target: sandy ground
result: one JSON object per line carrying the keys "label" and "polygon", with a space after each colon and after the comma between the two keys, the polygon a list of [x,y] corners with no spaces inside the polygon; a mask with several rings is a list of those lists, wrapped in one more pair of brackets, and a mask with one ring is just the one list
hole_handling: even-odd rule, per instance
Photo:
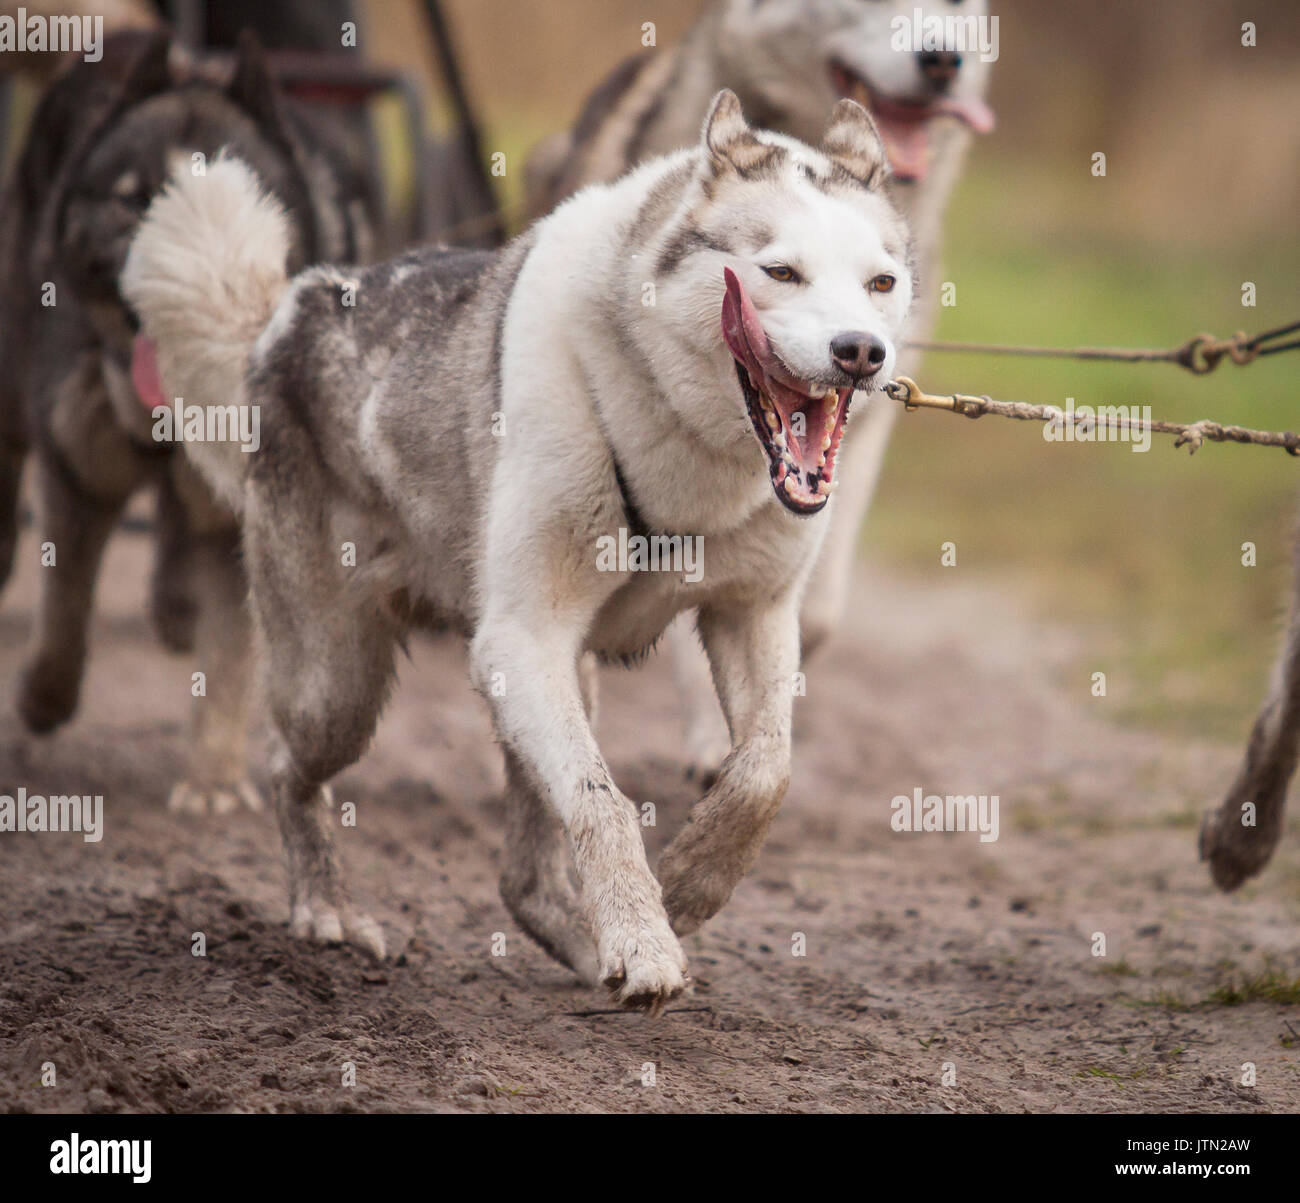
{"label": "sandy ground", "polygon": [[[495,889],[501,837],[500,772],[484,709],[467,687],[458,646],[418,642],[372,753],[337,783],[337,797],[358,804],[358,826],[339,832],[355,893],[384,925],[395,959],[378,969],[350,950],[302,947],[289,940],[277,834],[269,814],[199,819],[168,815],[163,800],[182,759],[191,664],[158,651],[142,615],[147,540],[122,534],[110,552],[81,713],[51,740],[27,737],[13,715],[12,691],[40,571],[30,530],[0,612],[0,791],[103,793],[106,837],[91,845],[76,834],[0,834],[0,1107],[20,1111],[1246,1111],[1300,1111],[1300,1007],[1262,1000],[1224,1006],[1212,992],[1271,965],[1291,981],[1300,975],[1300,833],[1294,821],[1275,864],[1238,897],[1218,896],[1195,857],[1194,818],[1227,784],[1237,753],[1113,729],[1076,668],[1081,636],[1025,622],[1013,605],[951,572],[927,583],[863,578],[854,626],[809,672],[808,696],[799,701],[794,784],[761,862],[717,920],[687,942],[695,992],[658,1021],[617,1011],[550,961],[513,927]],[[666,664],[606,674],[599,733],[628,796],[658,803],[659,826],[646,834],[656,854],[691,805]],[[1001,837],[891,831],[890,799],[914,791],[999,795]],[[206,934],[207,957],[191,956],[193,932]],[[54,1062],[58,1085],[41,1086],[43,1063]],[[1095,932],[1106,934],[1106,957],[1093,956]],[[1249,1061],[1258,1084],[1241,1085]]]}

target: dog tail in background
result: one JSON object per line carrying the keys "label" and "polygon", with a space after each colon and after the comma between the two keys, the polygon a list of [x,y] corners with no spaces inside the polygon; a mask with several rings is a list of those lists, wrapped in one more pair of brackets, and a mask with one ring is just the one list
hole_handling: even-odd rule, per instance
{"label": "dog tail in background", "polygon": [[[199,176],[183,167],[149,207],[134,238],[120,281],[123,294],[143,325],[133,353],[132,378],[143,403],[151,409],[182,399],[185,409],[249,404],[246,379],[250,353],[288,286],[287,262],[292,240],[291,222],[279,202],[265,191],[253,170],[240,159],[222,154]],[[186,451],[220,496],[239,511],[248,459],[235,438],[221,441],[186,441]]]}

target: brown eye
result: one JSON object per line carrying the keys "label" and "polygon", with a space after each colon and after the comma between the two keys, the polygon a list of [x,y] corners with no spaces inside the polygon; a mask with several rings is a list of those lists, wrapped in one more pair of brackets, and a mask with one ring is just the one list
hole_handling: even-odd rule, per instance
{"label": "brown eye", "polygon": [[785,283],[794,283],[800,280],[798,273],[787,265],[779,264],[763,268],[764,272],[775,281]]}
{"label": "brown eye", "polygon": [[887,274],[882,274],[871,280],[869,286],[870,291],[881,293],[888,293],[893,290],[897,282],[894,276]]}

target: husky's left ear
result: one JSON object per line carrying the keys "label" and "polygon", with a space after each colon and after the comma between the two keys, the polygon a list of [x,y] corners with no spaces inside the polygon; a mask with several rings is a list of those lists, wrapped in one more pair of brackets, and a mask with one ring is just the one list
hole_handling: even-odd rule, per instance
{"label": "husky's left ear", "polygon": [[874,121],[866,109],[855,101],[846,98],[838,101],[834,109],[821,146],[823,152],[867,188],[876,188],[889,176],[888,158],[884,145]]}
{"label": "husky's left ear", "polygon": [[778,149],[761,142],[745,119],[738,96],[730,90],[722,90],[714,99],[703,128],[703,143],[709,155],[709,163],[716,177],[730,170],[746,176],[767,165],[780,153]]}

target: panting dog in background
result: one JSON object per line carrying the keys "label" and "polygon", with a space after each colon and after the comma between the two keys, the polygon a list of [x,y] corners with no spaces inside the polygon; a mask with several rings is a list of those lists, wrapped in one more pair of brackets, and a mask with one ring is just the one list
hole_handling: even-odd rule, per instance
{"label": "panting dog in background", "polygon": [[[614,184],[587,189],[500,252],[421,250],[369,270],[317,267],[289,277],[293,228],[250,164],[222,157],[201,178],[182,171],[149,209],[131,248],[121,286],[144,325],[139,368],[189,403],[235,399],[260,407],[262,447],[250,456],[229,445],[196,445],[194,460],[242,518],[245,558],[277,741],[271,787],[287,857],[293,934],[384,950],[381,929],[350,903],[331,840],[327,782],[366,750],[393,680],[394,649],[411,626],[428,621],[456,626],[470,642],[471,679],[489,704],[506,759],[508,812],[503,895],[517,921],[551,954],[628,1005],[657,1010],[684,988],[688,968],[678,940],[716,913],[754,862],[790,779],[792,683],[799,666],[798,604],[829,525],[828,496],[844,471],[839,451],[853,397],[890,378],[913,295],[907,230],[886,193],[887,151],[864,108],[841,100],[814,148],[749,126],[734,93],[719,93],[695,147],[650,162]],[[680,611],[696,609],[735,744],[713,784],[652,874],[634,806],[619,790],[593,736],[580,666],[586,653],[617,662],[646,650]],[[610,566],[599,547],[631,529],[702,538],[706,570],[697,574]]]}
{"label": "panting dog in background", "polygon": [[208,694],[193,705],[189,770],[170,795],[173,809],[199,811],[261,805],[244,768],[249,625],[235,518],[213,496],[182,450],[156,439],[151,409],[165,398],[145,392],[131,366],[136,319],[119,295],[118,279],[132,237],[149,202],[179,162],[197,173],[224,147],[238,152],[285,208],[289,263],[297,267],[325,258],[364,259],[369,253],[374,204],[365,181],[314,120],[279,98],[257,42],[243,41],[231,79],[212,79],[175,51],[164,33],[122,33],[107,37],[102,62],[77,62],[44,94],[4,201],[0,294],[0,585],[9,575],[18,525],[22,469],[29,452],[35,458],[38,540],[53,547],[44,570],[33,643],[18,690],[17,707],[28,729],[43,734],[66,722],[76,710],[87,651],[87,630],[102,553],[128,501],[139,488],[153,485],[159,493],[152,613],[162,641],[175,651],[195,649]]}
{"label": "panting dog in background", "polygon": [[[539,145],[528,164],[531,211],[538,217],[584,185],[613,180],[644,159],[691,144],[708,101],[721,87],[734,91],[755,123],[806,141],[816,139],[825,113],[838,97],[854,98],[871,112],[882,135],[892,172],[888,190],[911,226],[917,258],[918,301],[906,336],[924,340],[933,326],[939,295],[938,261],[943,213],[962,166],[972,131],[988,132],[994,119],[984,100],[992,51],[974,50],[988,12],[984,0],[715,0],[677,47],[647,51],[621,65],[590,96],[574,128]],[[866,406],[856,419],[841,456],[846,468],[812,588],[802,603],[801,624],[804,652],[816,650],[837,626],[846,607],[859,529],[873,493],[898,406]],[[731,744],[714,697],[709,669],[684,619],[671,626],[668,640],[684,703],[686,750],[692,776],[708,778]],[[964,21],[965,50],[915,45],[917,28],[940,19]],[[915,372],[915,359],[904,353],[899,371]]]}

